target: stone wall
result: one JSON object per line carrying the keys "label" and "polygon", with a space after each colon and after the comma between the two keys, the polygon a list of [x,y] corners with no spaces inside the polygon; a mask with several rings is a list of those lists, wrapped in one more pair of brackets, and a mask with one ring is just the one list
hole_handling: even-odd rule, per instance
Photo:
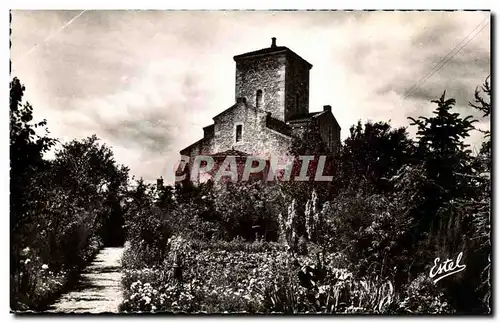
{"label": "stone wall", "polygon": [[[181,151],[181,154],[190,157],[189,163],[186,169],[192,169],[195,157],[199,155],[211,155],[222,152],[233,150],[240,151],[249,155],[260,156],[268,159],[274,156],[281,158],[288,156],[292,141],[292,137],[281,133],[266,126],[266,123],[269,119],[269,114],[264,111],[258,110],[241,102],[214,118],[213,132],[213,136],[203,138],[197,142]],[[241,142],[236,142],[235,137],[236,125],[243,125],[242,138]],[[178,170],[177,175],[184,174]]]}
{"label": "stone wall", "polygon": [[236,62],[236,82],[235,93],[236,99],[244,97],[249,105],[256,107],[256,94],[259,89],[263,91],[263,105],[261,108],[272,113],[273,117],[284,121],[284,115],[285,81],[285,74],[286,58],[284,53],[282,54],[275,54],[263,57],[256,57],[241,59]]}
{"label": "stone wall", "polygon": [[[288,151],[291,141],[291,137],[281,134],[266,127],[267,113],[256,109],[244,103],[241,103],[232,109],[214,118],[215,123],[214,128],[214,152],[221,152],[234,149],[252,155],[269,155],[273,153],[277,153],[282,154]],[[235,129],[240,123],[243,127],[241,142],[235,142]]]}
{"label": "stone wall", "polygon": [[340,128],[337,122],[336,122],[332,113],[328,111],[322,114],[315,119],[319,127],[320,134],[322,138],[322,140],[326,143],[329,150],[334,153],[337,153],[340,147]]}
{"label": "stone wall", "polygon": [[285,98],[285,121],[305,115],[309,112],[309,64],[294,55],[289,55],[287,62]]}

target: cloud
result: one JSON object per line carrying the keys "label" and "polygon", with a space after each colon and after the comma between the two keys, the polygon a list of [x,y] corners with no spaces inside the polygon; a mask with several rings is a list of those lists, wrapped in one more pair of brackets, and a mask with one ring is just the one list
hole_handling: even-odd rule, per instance
{"label": "cloud", "polygon": [[[490,64],[490,44],[488,27],[483,30],[441,68],[430,77],[419,82],[425,75],[430,75],[436,65],[458,44],[465,44],[466,37],[487,17],[488,13],[439,12],[425,13],[410,12],[398,13],[390,13],[383,15],[373,15],[365,18],[362,24],[355,22],[353,26],[346,26],[346,37],[341,40],[349,44],[338,52],[334,51],[333,58],[342,63],[345,75],[345,83],[354,85],[352,89],[341,96],[351,96],[344,99],[347,105],[356,105],[356,114],[339,112],[341,124],[352,124],[358,119],[390,118],[394,125],[408,125],[406,118],[410,116],[429,115],[436,106],[429,101],[438,98],[446,89],[448,97],[454,97],[457,101],[457,111],[465,115],[477,115],[476,111],[468,107],[468,102],[472,100],[475,87],[481,84],[489,74]],[[416,84],[410,94],[407,92]]]}

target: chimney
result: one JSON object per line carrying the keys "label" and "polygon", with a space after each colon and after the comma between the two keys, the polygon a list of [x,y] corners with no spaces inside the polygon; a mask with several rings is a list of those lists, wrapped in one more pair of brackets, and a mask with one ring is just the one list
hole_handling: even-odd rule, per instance
{"label": "chimney", "polygon": [[163,187],[163,185],[164,181],[162,177],[161,177],[157,179],[157,190],[161,190]]}
{"label": "chimney", "polygon": [[324,105],[323,107],[323,111],[326,111],[331,112],[331,105]]}
{"label": "chimney", "polygon": [[276,46],[276,37],[272,37],[272,41],[271,48],[275,48]]}
{"label": "chimney", "polygon": [[204,127],[203,130],[204,134],[204,138],[209,138],[214,136],[214,125],[209,125],[211,126]]}

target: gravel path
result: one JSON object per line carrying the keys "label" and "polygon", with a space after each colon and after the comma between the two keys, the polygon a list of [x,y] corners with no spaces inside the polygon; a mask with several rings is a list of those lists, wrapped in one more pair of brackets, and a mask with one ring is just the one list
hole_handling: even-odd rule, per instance
{"label": "gravel path", "polygon": [[49,310],[49,312],[80,313],[117,313],[119,305],[122,299],[121,282],[121,258],[123,251],[122,247],[115,248],[109,247],[101,250],[92,263],[84,270],[78,283],[71,292],[64,294]]}

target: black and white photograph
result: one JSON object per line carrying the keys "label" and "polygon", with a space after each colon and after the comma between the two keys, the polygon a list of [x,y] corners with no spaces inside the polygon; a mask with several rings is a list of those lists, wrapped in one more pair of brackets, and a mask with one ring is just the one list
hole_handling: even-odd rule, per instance
{"label": "black and white photograph", "polygon": [[51,314],[145,314],[329,315],[358,316],[471,315],[492,316],[492,208],[491,55],[493,14],[484,10],[70,10],[10,10],[10,142],[10,229],[10,310],[15,316]]}

